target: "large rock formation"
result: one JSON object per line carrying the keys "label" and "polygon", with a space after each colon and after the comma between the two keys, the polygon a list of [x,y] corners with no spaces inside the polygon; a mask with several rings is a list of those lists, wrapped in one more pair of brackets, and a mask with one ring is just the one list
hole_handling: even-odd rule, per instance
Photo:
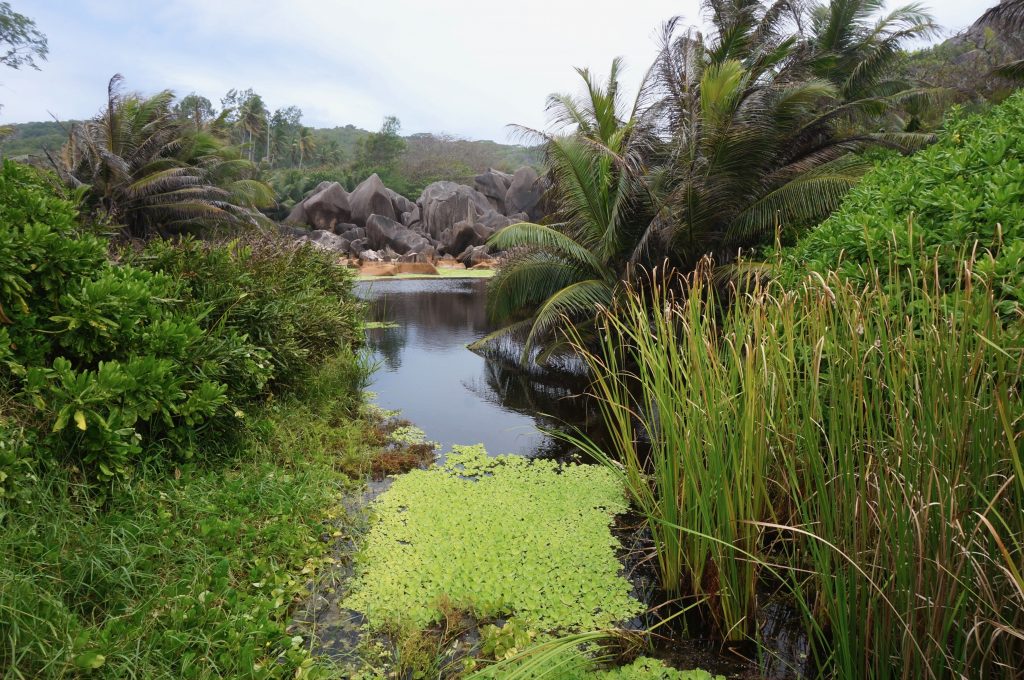
{"label": "large rock formation", "polygon": [[293,209],[285,222],[314,228],[312,233],[286,226],[298,238],[308,240],[318,247],[372,261],[402,260],[410,264],[435,262],[440,255],[457,258],[467,266],[490,262],[494,255],[486,242],[493,234],[511,224],[542,218],[547,181],[530,168],[524,168],[511,175],[491,169],[475,178],[475,188],[446,181],[436,182],[427,186],[415,203],[386,187],[375,173],[348,194],[338,182],[323,182]]}
{"label": "large rock formation", "polygon": [[334,231],[336,224],[351,222],[351,211],[348,192],[337,182],[331,182],[302,202],[302,207],[306,218],[306,222],[315,229]]}
{"label": "large rock formation", "polygon": [[400,256],[412,252],[429,256],[434,254],[435,249],[431,241],[392,219],[376,214],[370,216],[366,224],[367,243],[371,249],[378,250],[389,248]]}
{"label": "large rock formation", "polygon": [[505,198],[513,179],[512,175],[489,168],[486,172],[476,176],[474,180],[475,189],[486,197],[496,211],[502,214],[507,214]]}
{"label": "large rock formation", "polygon": [[542,217],[541,200],[548,188],[548,181],[544,178],[539,177],[536,171],[529,167],[523,167],[516,171],[510,184],[505,197],[506,214],[519,213],[526,213],[532,221],[536,221]]}
{"label": "large rock formation", "polygon": [[420,213],[421,231],[435,240],[439,239],[442,232],[457,222],[487,213],[493,209],[486,196],[467,186],[448,181],[439,181],[427,186],[417,201]]}

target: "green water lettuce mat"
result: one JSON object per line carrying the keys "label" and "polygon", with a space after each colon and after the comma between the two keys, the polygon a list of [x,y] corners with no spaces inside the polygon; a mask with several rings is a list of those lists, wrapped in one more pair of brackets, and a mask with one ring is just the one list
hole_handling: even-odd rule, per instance
{"label": "green water lettuce mat", "polygon": [[364,614],[370,627],[377,630],[423,628],[442,619],[442,606],[465,610],[481,620],[512,615],[535,630],[549,632],[598,629],[629,619],[645,607],[630,595],[630,584],[622,575],[615,551],[619,544],[609,529],[615,515],[628,509],[621,487],[609,471],[597,466],[564,464],[515,456],[489,457],[482,446],[456,447],[443,465],[402,475],[374,502],[374,521],[360,558],[356,577],[345,606]]}

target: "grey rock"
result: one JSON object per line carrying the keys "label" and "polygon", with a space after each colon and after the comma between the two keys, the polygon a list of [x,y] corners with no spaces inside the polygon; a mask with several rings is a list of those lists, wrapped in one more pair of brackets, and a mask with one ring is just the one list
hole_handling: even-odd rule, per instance
{"label": "grey rock", "polygon": [[377,174],[373,174],[357,186],[349,196],[349,201],[351,208],[351,219],[345,221],[350,221],[359,226],[365,227],[370,216],[376,214],[392,220],[397,219],[391,195]]}
{"label": "grey rock", "polygon": [[300,224],[304,225],[307,224],[307,218],[305,209],[301,201],[294,206],[285,219],[285,223]]}
{"label": "grey rock", "polygon": [[336,252],[347,252],[350,244],[349,241],[337,235],[330,231],[322,230],[315,230],[310,233],[308,238],[309,242],[318,248]]}
{"label": "grey rock", "polygon": [[468,268],[492,258],[488,246],[484,245],[467,247],[461,254],[456,257],[457,261],[463,264]]}
{"label": "grey rock", "polygon": [[400,216],[404,213],[409,212],[415,207],[415,203],[404,196],[390,189],[386,189],[392,201],[392,202],[396,216]]}
{"label": "grey rock", "polygon": [[515,217],[508,217],[496,211],[491,211],[476,218],[477,223],[485,226],[493,232],[498,231],[512,224],[523,221],[523,219]]}
{"label": "grey rock", "polygon": [[535,170],[529,167],[524,167],[516,171],[505,197],[506,214],[525,213],[534,221],[544,216],[538,208],[544,194],[548,187],[546,179],[539,177]]}
{"label": "grey rock", "polygon": [[506,213],[505,197],[512,182],[513,176],[490,167],[486,172],[482,173],[474,178],[475,189],[488,198],[495,210],[502,214]]}
{"label": "grey rock", "polygon": [[354,241],[358,239],[362,239],[366,237],[366,233],[364,228],[358,227],[353,224],[348,226],[351,227],[339,235],[351,241]]}
{"label": "grey rock", "polygon": [[349,254],[359,257],[360,253],[368,249],[367,240],[365,237],[352,240],[349,246]]}
{"label": "grey rock", "polygon": [[421,233],[437,241],[442,232],[456,223],[494,210],[486,196],[470,187],[447,181],[433,183],[427,186],[417,201],[420,211]]}
{"label": "grey rock", "polygon": [[341,185],[335,182],[328,183],[317,192],[306,198],[301,205],[305,214],[306,222],[316,229],[321,230],[333,230],[338,223],[346,223],[351,222],[351,209],[349,199],[349,195]]}
{"label": "grey rock", "polygon": [[412,204],[412,208],[408,211],[402,213],[400,221],[406,226],[412,228],[416,227],[421,222],[420,209],[417,204]]}
{"label": "grey rock", "polygon": [[334,225],[334,233],[347,238],[351,239],[347,234],[362,230],[352,223],[348,222],[341,222]]}
{"label": "grey rock", "polygon": [[443,242],[444,251],[451,254],[462,253],[469,247],[484,245],[489,237],[494,233],[493,229],[481,224],[466,220],[456,224],[447,233],[448,239]]}
{"label": "grey rock", "polygon": [[367,222],[366,229],[367,239],[370,247],[375,249],[388,248],[392,249],[398,256],[413,250],[421,252],[427,247],[432,245],[428,239],[392,219],[379,215],[372,215]]}

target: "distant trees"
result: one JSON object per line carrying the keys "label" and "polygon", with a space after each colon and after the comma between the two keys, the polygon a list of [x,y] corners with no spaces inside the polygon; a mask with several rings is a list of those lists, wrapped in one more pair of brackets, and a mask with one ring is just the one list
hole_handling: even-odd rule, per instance
{"label": "distant trees", "polygon": [[179,117],[191,121],[197,130],[202,129],[205,123],[214,117],[215,112],[212,104],[210,100],[193,92],[180,99],[175,105],[174,110]]}
{"label": "distant trees", "polygon": [[400,121],[396,116],[390,115],[385,117],[379,131],[370,134],[360,143],[355,160],[355,173],[361,175],[368,175],[374,172],[383,175],[389,175],[393,174],[396,162],[406,148],[406,144],[400,135],[401,125]]}

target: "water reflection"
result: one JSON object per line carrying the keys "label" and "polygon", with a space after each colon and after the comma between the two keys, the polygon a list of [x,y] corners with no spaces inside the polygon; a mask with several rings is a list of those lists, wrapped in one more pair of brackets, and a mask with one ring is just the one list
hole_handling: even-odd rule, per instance
{"label": "water reflection", "polygon": [[593,424],[594,414],[580,395],[586,386],[582,378],[563,375],[526,374],[504,361],[482,358],[465,347],[492,330],[486,319],[484,280],[425,279],[385,281],[360,284],[360,294],[370,302],[370,319],[392,323],[391,327],[367,330],[367,341],[380,365],[369,389],[377,394],[377,403],[384,408],[397,409],[447,449],[453,444],[484,443],[490,453],[515,453],[523,455],[563,456],[569,447],[540,432],[537,427],[552,428],[568,423],[587,427]]}

